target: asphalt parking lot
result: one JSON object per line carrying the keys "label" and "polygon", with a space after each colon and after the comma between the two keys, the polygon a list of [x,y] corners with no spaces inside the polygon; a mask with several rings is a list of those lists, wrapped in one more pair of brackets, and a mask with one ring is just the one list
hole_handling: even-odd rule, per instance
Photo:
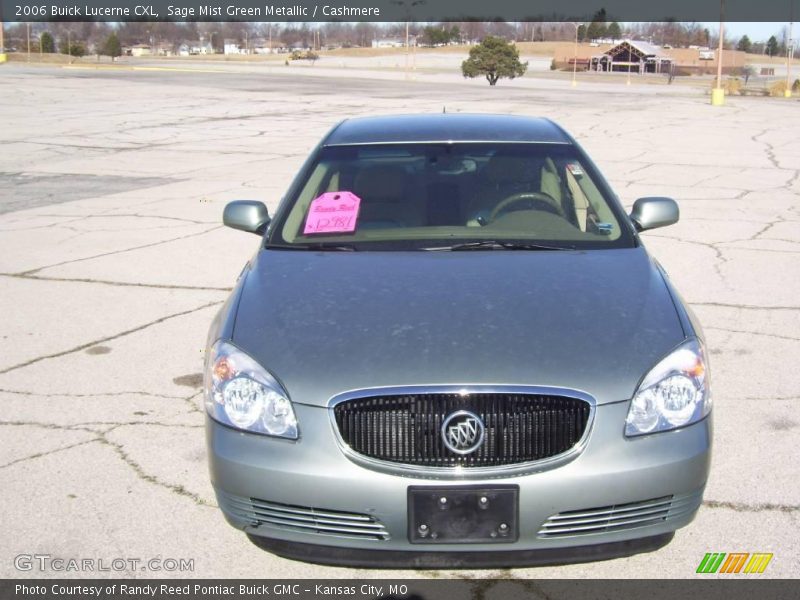
{"label": "asphalt parking lot", "polygon": [[[528,79],[490,88],[482,82],[431,76],[413,81],[342,73],[338,78],[280,74],[252,69],[205,72],[68,69],[7,64],[0,67],[0,310],[0,436],[1,577],[64,576],[63,572],[20,572],[13,561],[20,554],[102,558],[192,558],[194,573],[104,572],[93,575],[248,577],[692,577],[705,552],[772,552],[774,557],[763,577],[797,577],[800,572],[800,416],[800,265],[800,105],[796,99],[733,98],[717,109],[695,88],[579,84]],[[714,460],[704,504],[695,522],[657,553],[581,565],[483,572],[386,572],[324,567],[284,560],[258,550],[222,520],[207,476],[200,387],[203,350],[208,325],[259,240],[221,226],[222,207],[231,198],[262,199],[273,209],[309,150],[336,121],[350,115],[443,111],[508,112],[551,117],[565,126],[588,150],[627,206],[642,195],[669,195],[679,200],[683,214],[679,225],[645,234],[646,242],[704,324],[709,342],[715,410]]]}

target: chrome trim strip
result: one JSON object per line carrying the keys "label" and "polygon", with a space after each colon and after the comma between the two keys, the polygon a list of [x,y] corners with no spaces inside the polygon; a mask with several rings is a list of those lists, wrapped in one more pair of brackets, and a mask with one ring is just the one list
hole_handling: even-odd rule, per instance
{"label": "chrome trim strip", "polygon": [[539,141],[531,140],[515,140],[481,139],[458,140],[448,139],[433,139],[431,140],[413,140],[379,141],[351,142],[323,144],[323,148],[347,147],[362,146],[384,146],[401,145],[450,144],[454,145],[463,144],[490,144],[513,145],[550,145],[573,146],[570,141],[548,140]]}
{"label": "chrome trim strip", "polygon": [[[328,401],[328,413],[335,440],[345,456],[353,462],[362,466],[386,473],[403,475],[409,477],[418,476],[424,478],[454,478],[458,479],[511,477],[554,468],[572,460],[585,448],[593,426],[597,403],[594,397],[583,391],[565,388],[543,386],[492,384],[466,384],[458,385],[429,385],[390,386],[352,390],[331,397]],[[412,465],[376,459],[357,453],[343,440],[336,421],[334,411],[335,406],[343,402],[373,396],[397,396],[417,394],[472,394],[470,393],[499,394],[529,394],[561,396],[584,401],[589,405],[589,414],[583,435],[574,446],[562,453],[543,459],[507,465],[480,467],[432,467]]]}

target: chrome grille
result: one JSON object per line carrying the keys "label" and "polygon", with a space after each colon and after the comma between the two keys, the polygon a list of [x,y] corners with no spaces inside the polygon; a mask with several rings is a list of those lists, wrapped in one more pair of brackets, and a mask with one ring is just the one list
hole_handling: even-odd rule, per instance
{"label": "chrome grille", "polygon": [[[433,393],[372,396],[343,401],[334,406],[334,417],[343,442],[357,453],[378,460],[424,467],[482,467],[508,465],[544,459],[564,453],[580,441],[587,427],[591,408],[587,401],[571,397],[525,393],[479,393]],[[448,415],[459,410],[469,411],[479,416],[485,427],[484,442],[472,453],[465,455],[456,454],[447,448],[442,440],[441,427]]]}
{"label": "chrome grille", "polygon": [[685,496],[675,497],[671,495],[637,502],[562,512],[552,516],[544,523],[537,535],[544,538],[576,536],[637,528],[656,524],[694,512],[698,507],[702,497],[698,493]]}
{"label": "chrome grille", "polygon": [[226,495],[225,502],[229,511],[240,518],[248,520],[257,525],[264,525],[306,533],[361,539],[387,540],[390,536],[384,525],[375,518],[369,515],[333,510],[299,506],[272,502],[255,498],[240,498]]}

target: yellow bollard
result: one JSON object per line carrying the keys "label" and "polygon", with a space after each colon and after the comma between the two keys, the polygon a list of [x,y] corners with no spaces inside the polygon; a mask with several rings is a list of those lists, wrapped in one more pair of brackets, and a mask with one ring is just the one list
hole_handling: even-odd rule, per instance
{"label": "yellow bollard", "polygon": [[724,105],[724,101],[725,93],[723,88],[712,88],[711,98],[711,102],[712,106],[720,106]]}
{"label": "yellow bollard", "polygon": [[0,63],[3,63],[7,61],[7,54],[4,53],[0,53]]}
{"label": "yellow bollard", "polygon": [[787,88],[789,89],[784,90],[784,97],[787,98],[791,98],[792,96],[792,92],[791,88]]}

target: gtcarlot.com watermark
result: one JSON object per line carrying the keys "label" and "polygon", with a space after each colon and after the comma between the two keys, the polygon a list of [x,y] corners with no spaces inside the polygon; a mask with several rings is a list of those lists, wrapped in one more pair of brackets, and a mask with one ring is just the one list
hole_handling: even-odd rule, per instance
{"label": "gtcarlot.com watermark", "polygon": [[14,559],[14,566],[18,571],[29,572],[133,572],[191,572],[195,570],[194,559],[161,557],[149,558],[121,557],[104,558],[72,557],[61,557],[48,554],[19,554]]}

